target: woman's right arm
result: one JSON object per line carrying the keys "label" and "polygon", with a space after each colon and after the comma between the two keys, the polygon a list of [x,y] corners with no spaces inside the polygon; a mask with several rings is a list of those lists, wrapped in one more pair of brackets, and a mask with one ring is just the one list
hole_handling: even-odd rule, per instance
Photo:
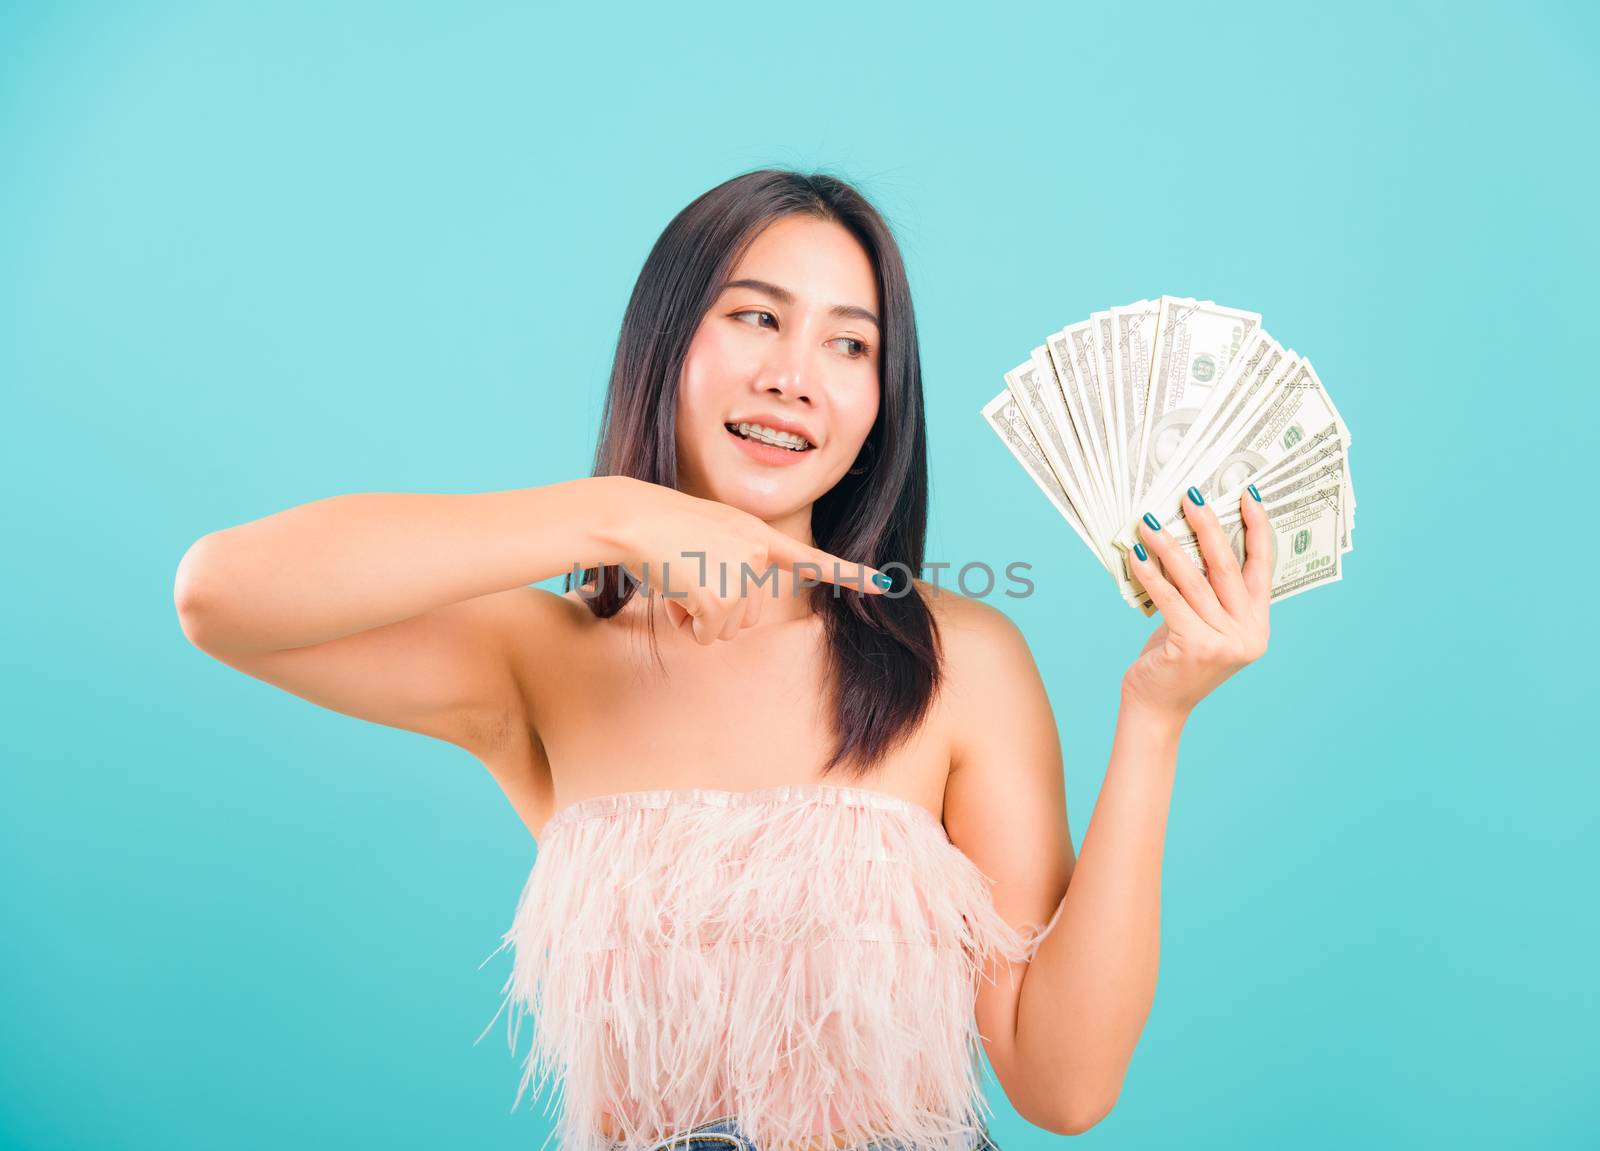
{"label": "woman's right arm", "polygon": [[618,562],[628,551],[617,535],[636,480],[603,475],[524,489],[469,494],[359,493],[329,497],[209,534],[192,544],[178,566],[173,593],[183,631],[191,643],[229,665],[331,710],[452,742],[487,760],[527,733],[527,703],[511,645],[524,652],[553,642],[559,596],[528,586],[585,566]]}

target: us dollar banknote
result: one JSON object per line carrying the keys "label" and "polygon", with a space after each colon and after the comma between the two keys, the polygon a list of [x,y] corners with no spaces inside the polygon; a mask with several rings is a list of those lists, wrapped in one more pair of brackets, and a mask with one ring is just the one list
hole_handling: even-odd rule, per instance
{"label": "us dollar banknote", "polygon": [[1260,312],[1169,294],[1101,309],[1048,333],[1020,364],[1003,373],[1005,387],[980,409],[986,424],[1115,583],[1123,600],[1148,615],[1157,610],[1128,558],[1144,514],[1152,515],[1178,542],[1181,554],[1204,571],[1207,559],[1186,519],[1184,495],[1193,486],[1214,511],[1228,541],[1232,562],[1242,565],[1249,547],[1240,507],[1253,483],[1271,524],[1260,546],[1270,549],[1271,595],[1274,601],[1342,578],[1342,557],[1353,551],[1356,499],[1350,464],[1351,432],[1308,358],[1279,342],[1263,328]]}

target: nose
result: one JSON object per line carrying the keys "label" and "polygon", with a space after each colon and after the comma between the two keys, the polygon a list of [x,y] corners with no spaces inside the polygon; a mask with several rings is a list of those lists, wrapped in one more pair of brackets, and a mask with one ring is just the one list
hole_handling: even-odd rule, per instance
{"label": "nose", "polygon": [[760,391],[781,394],[800,401],[810,402],[810,373],[804,341],[792,336],[771,341],[771,350],[763,362],[755,383]]}

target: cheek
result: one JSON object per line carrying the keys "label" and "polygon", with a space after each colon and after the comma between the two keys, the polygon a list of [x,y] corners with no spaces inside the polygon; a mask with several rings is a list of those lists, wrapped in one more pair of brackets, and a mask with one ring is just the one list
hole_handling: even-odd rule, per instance
{"label": "cheek", "polygon": [[727,396],[739,378],[737,364],[727,341],[703,330],[693,340],[686,356],[680,387],[682,410],[698,413],[719,410],[726,405]]}
{"label": "cheek", "polygon": [[710,432],[719,428],[719,414],[727,409],[734,383],[738,378],[731,362],[725,340],[719,340],[716,335],[702,329],[693,340],[686,356],[680,379],[676,436],[680,452],[693,450],[689,445],[697,441],[703,442]]}
{"label": "cheek", "polygon": [[875,379],[860,388],[842,393],[836,403],[836,409],[842,422],[847,423],[854,433],[864,439],[871,430],[879,411],[879,385]]}

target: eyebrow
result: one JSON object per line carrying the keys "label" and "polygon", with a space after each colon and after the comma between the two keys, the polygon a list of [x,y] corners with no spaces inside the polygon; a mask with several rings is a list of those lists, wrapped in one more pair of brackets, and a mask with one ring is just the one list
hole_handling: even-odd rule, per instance
{"label": "eyebrow", "polygon": [[[725,291],[735,288],[747,288],[764,293],[786,305],[793,305],[795,298],[793,293],[778,285],[755,278],[743,278],[726,282],[721,291]],[[870,322],[881,330],[879,318],[871,311],[860,306],[836,304],[829,308],[829,313],[835,316],[860,319]]]}

